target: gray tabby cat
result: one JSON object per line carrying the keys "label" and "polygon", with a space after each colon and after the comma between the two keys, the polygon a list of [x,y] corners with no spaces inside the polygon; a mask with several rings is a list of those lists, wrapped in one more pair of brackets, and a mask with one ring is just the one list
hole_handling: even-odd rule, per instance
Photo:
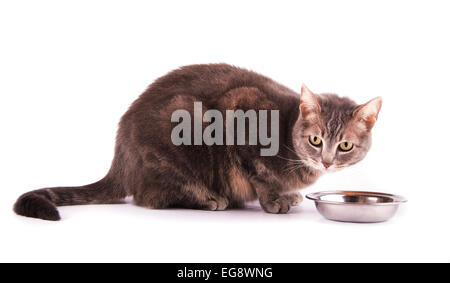
{"label": "gray tabby cat", "polygon": [[[302,197],[298,190],[311,184],[325,172],[338,170],[361,161],[369,150],[371,143],[371,132],[381,107],[381,98],[377,97],[360,106],[350,99],[331,94],[314,94],[304,85],[299,94],[257,73],[225,64],[210,64],[186,66],[171,72],[155,81],[131,106],[121,119],[116,141],[115,154],[110,170],[100,181],[85,186],[46,188],[28,192],[21,196],[14,205],[15,212],[21,215],[49,220],[61,219],[55,206],[109,203],[116,202],[131,195],[138,206],[157,209],[173,207],[214,210],[241,207],[248,201],[258,200],[265,211],[271,213],[287,213],[291,206],[301,203]],[[260,156],[261,145],[174,145],[171,139],[171,132],[175,125],[171,120],[171,114],[177,109],[185,109],[193,116],[193,102],[202,102],[203,112],[209,109],[219,110],[225,116],[225,110],[279,110],[279,150],[276,156]],[[203,123],[203,131],[207,125]]]}

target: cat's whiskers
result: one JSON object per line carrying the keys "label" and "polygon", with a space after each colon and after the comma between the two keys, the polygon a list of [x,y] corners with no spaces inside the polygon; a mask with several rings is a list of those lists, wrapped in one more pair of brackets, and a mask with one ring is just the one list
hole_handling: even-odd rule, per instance
{"label": "cat's whiskers", "polygon": [[[292,173],[292,172],[302,168],[310,167],[304,162],[306,161],[299,159],[292,159],[283,157],[279,155],[276,155],[277,157],[285,160],[289,162],[284,170],[284,171],[288,171],[288,173]],[[283,146],[290,151],[296,155],[294,156],[298,156],[296,152],[292,149],[290,148],[286,145]]]}
{"label": "cat's whiskers", "polygon": [[287,164],[285,168],[284,167],[284,171],[288,171],[288,173],[292,173],[292,172],[297,170],[301,168],[303,168],[310,167],[304,162],[306,161],[302,160],[298,159],[299,160],[286,158],[278,155],[276,156],[287,161]]}
{"label": "cat's whiskers", "polygon": [[297,159],[291,159],[287,158],[277,155],[276,156],[280,158],[288,161],[295,162],[303,163],[303,160]]}
{"label": "cat's whiskers", "polygon": [[301,168],[305,168],[309,166],[303,165],[299,165],[301,164],[294,166],[293,166],[289,168],[286,168],[285,171],[288,171],[289,174]]}
{"label": "cat's whiskers", "polygon": [[284,147],[293,153],[297,156],[298,155],[296,151],[290,148],[286,145],[283,145]]}

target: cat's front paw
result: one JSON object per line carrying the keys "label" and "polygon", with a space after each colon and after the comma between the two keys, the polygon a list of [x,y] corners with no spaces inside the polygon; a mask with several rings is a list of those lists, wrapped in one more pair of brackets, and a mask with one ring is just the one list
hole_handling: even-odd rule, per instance
{"label": "cat's front paw", "polygon": [[296,206],[300,204],[303,200],[303,195],[302,197],[301,193],[291,193],[283,196],[286,197],[288,199],[291,206]]}
{"label": "cat's front paw", "polygon": [[286,213],[290,210],[291,204],[289,199],[285,196],[280,196],[280,197],[274,200],[267,201],[265,202],[261,202],[261,205],[264,210],[265,211],[269,213],[281,214],[285,214]]}

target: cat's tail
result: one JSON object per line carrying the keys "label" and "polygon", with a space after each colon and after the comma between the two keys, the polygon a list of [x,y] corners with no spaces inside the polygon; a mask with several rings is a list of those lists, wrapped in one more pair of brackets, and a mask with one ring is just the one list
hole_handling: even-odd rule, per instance
{"label": "cat's tail", "polygon": [[121,185],[118,185],[113,182],[106,175],[106,177],[97,182],[88,185],[76,187],[59,187],[47,188],[36,190],[26,193],[19,197],[14,206],[14,211],[19,215],[47,220],[55,221],[60,220],[60,216],[56,207],[58,206],[113,203],[119,201],[127,196],[126,192]]}

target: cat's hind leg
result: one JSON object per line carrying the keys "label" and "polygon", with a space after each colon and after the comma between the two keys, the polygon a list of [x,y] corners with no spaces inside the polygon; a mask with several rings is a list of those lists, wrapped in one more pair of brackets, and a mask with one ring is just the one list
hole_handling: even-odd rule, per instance
{"label": "cat's hind leg", "polygon": [[202,184],[196,183],[191,184],[184,184],[181,188],[181,190],[184,198],[179,201],[179,205],[184,207],[196,209],[213,210],[213,211],[220,210],[225,210],[229,205],[228,199],[212,191]]}
{"label": "cat's hind leg", "polygon": [[134,196],[134,200],[137,205],[153,209],[175,208],[177,207],[181,208],[198,209],[217,211],[218,210],[225,210],[229,205],[227,198],[221,196],[209,190],[204,186],[200,184],[195,184],[173,185],[154,182],[150,184],[146,184],[145,188],[137,191]]}

